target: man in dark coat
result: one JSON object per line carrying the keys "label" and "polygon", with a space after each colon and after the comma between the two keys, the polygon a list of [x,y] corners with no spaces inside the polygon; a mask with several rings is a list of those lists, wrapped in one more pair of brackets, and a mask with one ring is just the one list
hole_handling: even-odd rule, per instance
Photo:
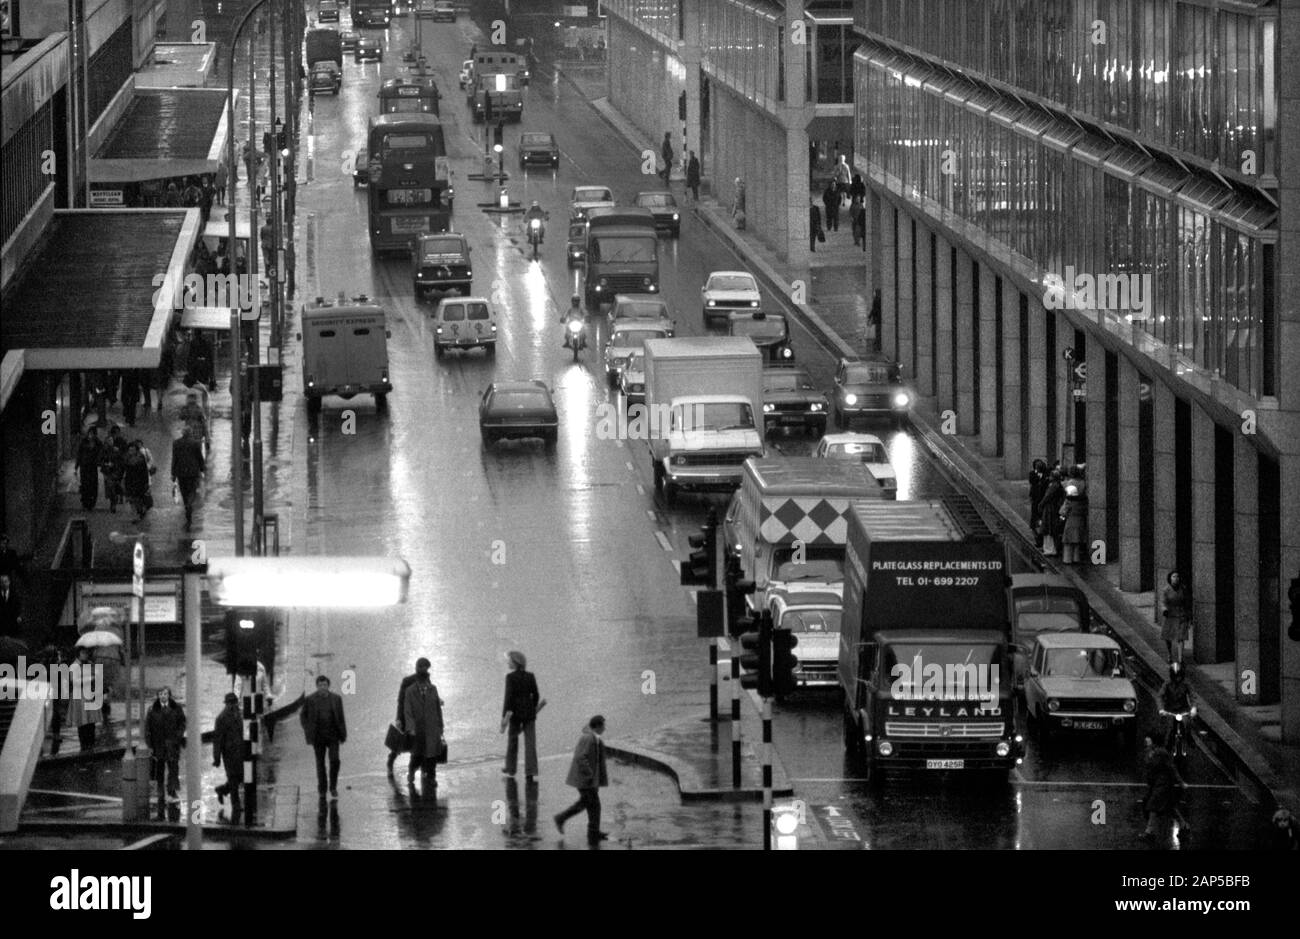
{"label": "man in dark coat", "polygon": [[346,728],[342,698],[337,694],[330,692],[330,679],[323,675],[316,678],[316,692],[304,700],[300,715],[307,743],[314,747],[319,795],[323,800],[327,791],[325,758],[328,751],[329,761],[328,791],[331,799],[337,799],[337,784],[340,766],[339,746],[346,741]]}
{"label": "man in dark coat", "polygon": [[1064,484],[1060,470],[1055,467],[1049,475],[1039,507],[1041,523],[1045,530],[1044,534],[1052,538],[1051,550],[1043,552],[1048,556],[1055,556],[1060,549],[1061,523],[1059,513],[1065,498]]}
{"label": "man in dark coat", "polygon": [[593,845],[608,839],[608,835],[600,830],[601,808],[598,788],[608,786],[605,750],[601,737],[605,728],[605,720],[600,714],[592,717],[576,745],[566,783],[579,791],[579,799],[575,804],[554,817],[555,823],[562,835],[565,822],[570,818],[584,811],[588,813],[588,842]]}
{"label": "man in dark coat", "polygon": [[[395,723],[400,730],[407,734],[405,721],[404,704],[404,696],[408,687],[419,679],[419,674],[422,667],[426,674],[431,665],[428,659],[420,657],[415,664],[416,672],[403,678],[400,684],[397,699]],[[396,758],[403,751],[390,749],[390,753],[387,762],[387,769],[391,775]]]}
{"label": "man in dark coat", "polygon": [[200,480],[206,469],[206,463],[200,443],[195,440],[189,427],[184,427],[180,436],[173,443],[171,463],[172,477],[179,489],[185,512],[185,527],[188,532],[191,528],[193,508]]}
{"label": "man in dark coat", "polygon": [[824,240],[821,212],[817,205],[814,202],[810,207],[810,251],[815,252],[818,240]]}
{"label": "man in dark coat", "polygon": [[0,636],[6,636],[21,639],[23,632],[22,604],[9,573],[0,573]]}
{"label": "man in dark coat", "polygon": [[80,500],[84,510],[92,510],[96,505],[99,494],[99,462],[103,445],[100,439],[97,426],[92,426],[85,433],[78,447],[76,458],[76,463],[80,486]]}
{"label": "man in dark coat", "polygon": [[660,175],[664,182],[668,183],[670,179],[675,154],[671,142],[671,132],[665,132],[661,148],[661,156],[664,162],[664,168]]}
{"label": "man in dark coat", "polygon": [[837,231],[841,201],[841,195],[833,180],[828,182],[822,196],[822,201],[825,208],[825,226],[827,230]]}
{"label": "man in dark coat", "polygon": [[1158,746],[1151,753],[1147,770],[1147,780],[1148,786],[1144,804],[1148,819],[1146,827],[1141,836],[1145,841],[1158,837],[1167,838],[1171,822],[1178,809],[1185,785],[1178,773],[1169,750]]}
{"label": "man in dark coat", "polygon": [[146,742],[152,753],[160,803],[178,800],[179,786],[179,763],[186,726],[186,716],[180,705],[172,698],[170,688],[164,687],[157,694],[156,700],[146,716],[145,729]]}
{"label": "man in dark coat", "polygon": [[132,369],[122,372],[121,396],[124,416],[128,426],[135,426],[137,411],[140,398],[140,388],[139,371]]}
{"label": "man in dark coat", "polygon": [[1048,468],[1046,462],[1041,459],[1034,459],[1028,478],[1029,486],[1030,512],[1030,528],[1035,532],[1036,545],[1041,549],[1043,545],[1043,535],[1041,523],[1042,517],[1040,504],[1045,494],[1048,477]]}
{"label": "man in dark coat", "polygon": [[701,166],[699,160],[694,151],[690,151],[686,172],[686,184],[692,195],[693,201],[699,203],[699,189],[701,182]]}
{"label": "man in dark coat", "polygon": [[413,784],[417,769],[422,771],[424,780],[424,794],[429,795],[437,789],[436,766],[442,752],[444,725],[442,710],[443,703],[436,687],[429,678],[429,662],[422,658],[417,666],[416,680],[408,686],[403,699],[404,725],[411,742],[411,754],[408,769],[408,785]]}
{"label": "man in dark coat", "polygon": [[504,771],[505,775],[513,777],[517,770],[518,744],[520,733],[525,736],[525,771],[528,782],[533,782],[538,772],[535,727],[536,716],[542,704],[535,676],[526,670],[526,658],[522,652],[513,651],[508,654],[512,670],[507,674],[503,708],[502,731],[509,731]]}
{"label": "man in dark coat", "polygon": [[244,752],[243,723],[238,696],[231,692],[225,695],[223,710],[216,719],[213,734],[214,767],[220,768],[224,763],[226,774],[226,783],[217,785],[215,790],[220,804],[224,803],[225,795],[230,794],[233,814],[239,816],[241,809],[241,789],[243,778]]}

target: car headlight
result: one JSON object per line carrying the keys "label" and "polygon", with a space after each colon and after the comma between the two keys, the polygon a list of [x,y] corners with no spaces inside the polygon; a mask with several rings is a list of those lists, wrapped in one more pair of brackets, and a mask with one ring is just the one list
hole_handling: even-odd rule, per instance
{"label": "car headlight", "polygon": [[1009,743],[1005,741],[1000,741],[996,746],[995,751],[998,757],[1005,757],[1009,755],[1011,748]]}
{"label": "car headlight", "polygon": [[852,393],[846,393],[844,396],[844,400],[846,404],[851,406],[856,404],[858,399],[856,395]]}
{"label": "car headlight", "polygon": [[651,281],[651,280],[648,276],[643,278],[643,285],[648,286],[650,285]]}
{"label": "car headlight", "polygon": [[603,277],[599,279],[598,284],[600,286],[606,286],[608,282],[607,278]]}
{"label": "car headlight", "polygon": [[765,413],[770,413],[775,411],[775,405],[770,403],[766,403],[762,406]]}
{"label": "car headlight", "polygon": [[707,301],[707,306],[712,307],[716,307],[716,301],[711,299]]}
{"label": "car headlight", "polygon": [[900,408],[907,407],[910,402],[910,396],[904,392],[898,392],[893,399],[894,406]]}
{"label": "car headlight", "polygon": [[1125,712],[1132,713],[1136,711],[1136,701],[1132,699],[1125,700],[1123,708]]}
{"label": "car headlight", "polygon": [[1060,709],[1060,701],[1056,699],[1049,699],[1047,703],[1048,710],[1054,712]]}
{"label": "car headlight", "polygon": [[810,410],[814,412],[819,412],[824,410],[824,404],[817,402],[811,404]]}
{"label": "car headlight", "polygon": [[750,302],[750,306],[756,308],[760,305],[759,301],[755,300]]}
{"label": "car headlight", "polygon": [[435,333],[440,335],[443,331],[443,327],[440,325],[435,328]]}
{"label": "car headlight", "polygon": [[787,346],[781,349],[781,354],[783,358],[788,358],[792,357],[793,353],[791,348]]}
{"label": "car headlight", "polygon": [[495,324],[491,324],[491,331],[495,333],[495,331],[496,333],[498,328],[496,324],[494,323]]}
{"label": "car headlight", "polygon": [[672,216],[673,221],[678,221],[679,219],[679,215],[675,212]]}

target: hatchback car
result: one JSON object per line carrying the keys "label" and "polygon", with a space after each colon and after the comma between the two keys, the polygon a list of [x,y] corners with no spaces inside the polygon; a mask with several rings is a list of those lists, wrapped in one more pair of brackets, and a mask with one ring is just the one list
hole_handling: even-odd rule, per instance
{"label": "hatchback car", "polygon": [[641,192],[635,197],[634,204],[639,207],[648,209],[654,217],[656,231],[666,231],[674,237],[680,237],[680,210],[675,198],[671,193],[665,191]]}
{"label": "hatchback car", "polygon": [[521,135],[519,145],[519,164],[521,168],[525,168],[529,165],[547,165],[558,168],[560,160],[560,152],[553,134],[542,132],[529,132]]}
{"label": "hatchback car", "polygon": [[498,334],[496,312],[490,300],[482,297],[464,297],[460,298],[447,298],[440,301],[433,313],[435,356],[441,358],[448,349],[454,348],[467,349],[479,347],[484,349],[487,355],[494,355]]}
{"label": "hatchback car", "polygon": [[795,356],[790,342],[788,324],[783,314],[760,311],[734,311],[728,314],[728,334],[732,336],[744,336],[750,338],[762,354],[764,362],[769,365],[791,365]]}
{"label": "hatchback car", "polygon": [[357,46],[359,38],[358,34],[353,31],[343,31],[341,34],[341,50],[344,52],[354,52]]}
{"label": "hatchback car", "polygon": [[797,642],[795,652],[797,663],[795,675],[798,684],[808,686],[838,685],[838,666],[841,622],[843,602],[840,596],[828,590],[805,590],[788,588],[769,591],[767,597],[774,627],[793,631]]}
{"label": "hatchback car", "polygon": [[863,464],[869,469],[889,498],[897,498],[897,478],[884,443],[875,435],[856,433],[835,433],[823,436],[811,455],[817,458],[841,460]]}
{"label": "hatchback car", "polygon": [[1030,728],[1043,744],[1059,731],[1117,732],[1126,747],[1133,748],[1136,742],[1136,719],[1137,697],[1117,642],[1108,636],[1094,633],[1039,634],[1033,643],[1024,692]]}
{"label": "hatchback car", "polygon": [[331,22],[335,23],[339,22],[340,15],[339,4],[334,0],[319,0],[317,11],[317,18],[318,22],[323,23]]}
{"label": "hatchback car", "polygon": [[369,61],[382,62],[383,58],[382,46],[378,38],[367,36],[359,38],[354,51],[354,60],[359,63]]}
{"label": "hatchback car", "polygon": [[704,326],[709,327],[719,320],[724,320],[734,310],[756,311],[761,305],[761,296],[756,279],[751,273],[740,271],[716,271],[709,274],[701,292]]}
{"label": "hatchback car", "polygon": [[647,321],[662,324],[669,327],[675,327],[676,323],[666,302],[660,296],[652,294],[615,294],[608,316],[611,326],[626,320]]}
{"label": "hatchback car", "polygon": [[634,353],[643,352],[645,340],[652,339],[671,338],[671,331],[660,323],[654,322],[629,321],[625,320],[614,325],[604,350],[607,377],[611,385],[618,384],[630,358]]}
{"label": "hatchback car", "polygon": [[645,403],[645,375],[644,366],[645,358],[643,352],[634,352],[628,358],[620,373],[619,384],[619,389],[624,398],[627,407]]}
{"label": "hatchback car", "polygon": [[317,62],[312,67],[308,84],[309,95],[330,93],[337,96],[341,88],[341,74],[335,62],[331,60]]}
{"label": "hatchback car", "polygon": [[825,432],[829,409],[829,403],[825,395],[817,389],[807,371],[801,368],[769,368],[763,368],[763,408],[766,429],[771,430],[782,426],[799,425],[811,433],[821,434]]}
{"label": "hatchback car", "polygon": [[550,390],[541,380],[495,382],[486,388],[480,404],[479,419],[481,436],[484,446],[490,446],[502,439],[541,438],[549,449],[556,444],[558,437],[558,415]]}
{"label": "hatchback car", "polygon": [[435,234],[422,234],[417,237],[414,247],[414,293],[417,298],[432,291],[457,291],[467,296],[471,289],[473,274],[470,256],[471,248],[466,237],[462,233],[446,232]]}
{"label": "hatchback car", "polygon": [[571,216],[575,218],[586,218],[586,210],[594,206],[607,206],[612,208],[616,205],[611,188],[604,186],[579,186],[573,188],[571,194]]}
{"label": "hatchback car", "polygon": [[887,359],[859,359],[841,358],[834,378],[834,417],[837,428],[845,429],[854,418],[890,418],[898,425],[911,411],[912,395],[902,381],[899,364]]}
{"label": "hatchback car", "polygon": [[1020,573],[1011,576],[1011,591],[1013,614],[1013,641],[1015,649],[1015,671],[1016,689],[1022,692],[1034,641],[1038,635],[1089,632],[1091,619],[1090,606],[1085,595],[1066,578],[1058,574],[1048,573]]}

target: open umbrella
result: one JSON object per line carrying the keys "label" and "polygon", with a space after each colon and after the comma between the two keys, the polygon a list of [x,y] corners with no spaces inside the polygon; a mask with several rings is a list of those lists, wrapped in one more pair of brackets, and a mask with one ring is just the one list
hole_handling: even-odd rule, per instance
{"label": "open umbrella", "polygon": [[122,637],[116,633],[108,630],[92,630],[81,635],[74,646],[81,648],[94,648],[120,646],[124,643]]}
{"label": "open umbrella", "polygon": [[19,657],[25,657],[28,651],[28,646],[21,640],[7,636],[0,636],[0,664],[5,664],[17,666]]}

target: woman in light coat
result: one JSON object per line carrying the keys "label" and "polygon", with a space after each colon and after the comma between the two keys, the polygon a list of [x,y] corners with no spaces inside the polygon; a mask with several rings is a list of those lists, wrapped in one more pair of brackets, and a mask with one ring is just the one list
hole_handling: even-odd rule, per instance
{"label": "woman in light coat", "polygon": [[436,770],[437,760],[441,754],[444,726],[441,700],[436,687],[430,680],[427,668],[417,671],[416,680],[406,689],[403,700],[403,708],[405,728],[411,740],[411,751],[408,772],[408,784],[413,784],[417,768],[423,770],[426,794],[437,788]]}

